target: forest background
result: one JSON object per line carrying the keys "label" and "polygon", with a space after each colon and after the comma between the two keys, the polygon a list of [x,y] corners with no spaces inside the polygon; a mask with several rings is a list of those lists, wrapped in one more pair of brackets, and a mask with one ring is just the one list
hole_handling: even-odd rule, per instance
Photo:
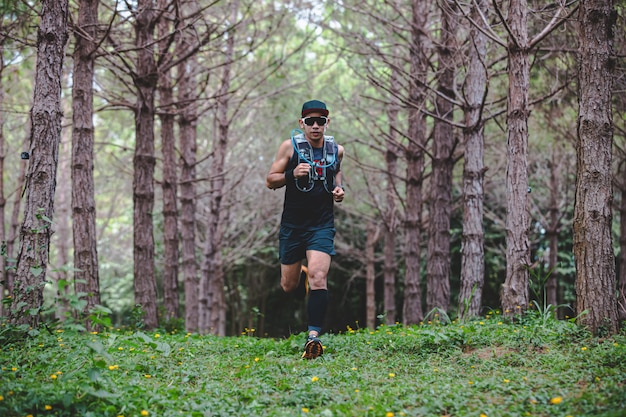
{"label": "forest background", "polygon": [[[38,216],[34,234],[50,233],[49,258],[44,272],[31,267],[28,274],[45,282],[45,314],[64,320],[100,304],[117,325],[184,327],[189,331],[284,336],[304,329],[305,308],[280,290],[277,234],[284,192],[267,190],[264,179],[279,144],[296,128],[301,104],[308,99],[322,99],[331,108],[329,132],[347,151],[342,166],[346,188],[346,201],[336,206],[337,250],[329,276],[331,303],[326,330],[335,331],[387,323],[446,319],[471,311],[474,315],[505,306],[507,281],[517,273],[522,276],[524,302],[511,304],[521,309],[559,307],[561,317],[577,315],[574,224],[577,163],[580,37],[578,3],[414,1],[325,2],[293,1],[175,1],[71,1],[64,11],[68,24],[61,80],[62,129],[55,175],[53,212]],[[35,87],[39,15],[51,2],[4,1],[2,5],[0,112],[2,176],[1,201],[5,314],[15,305],[12,292],[18,272],[17,261],[30,164],[36,161],[31,116],[37,107]],[[612,168],[612,236],[618,289],[626,287],[626,204],[622,196],[626,188],[624,40],[624,1],[615,1]],[[514,31],[537,42],[529,43],[526,97],[527,132],[521,180],[526,197],[521,206],[512,208],[511,172],[511,101],[519,92],[510,89]],[[471,233],[462,229],[469,201],[481,201],[482,271],[468,287],[463,269],[463,247],[470,248]],[[467,136],[476,126],[481,135],[478,194],[467,199]],[[517,249],[507,239],[517,212],[520,216],[526,266],[517,272],[506,269]],[[93,60],[93,80],[77,95],[77,62]],[[93,93],[93,127],[77,116],[91,106],[82,101],[88,89]],[[93,210],[77,206],[81,192],[93,194]],[[74,250],[80,239],[96,242],[88,254]],[[92,188],[75,185],[84,172],[93,172]],[[617,292],[620,315],[625,315],[624,290]],[[85,23],[85,10],[96,11],[97,20]],[[81,153],[80,144],[91,144],[93,154]],[[94,229],[89,229],[90,220],[78,216],[93,213]],[[476,77],[483,80],[482,88],[472,92]],[[81,56],[81,47],[93,48]],[[472,50],[481,52],[472,62]]]}

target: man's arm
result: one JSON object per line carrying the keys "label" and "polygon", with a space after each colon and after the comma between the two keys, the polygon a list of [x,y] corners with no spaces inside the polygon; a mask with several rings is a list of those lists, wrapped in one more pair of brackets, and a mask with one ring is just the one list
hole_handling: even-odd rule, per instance
{"label": "man's arm", "polygon": [[291,142],[287,140],[280,144],[274,161],[271,166],[266,178],[266,186],[270,189],[278,189],[286,185],[285,171],[292,153],[291,148],[292,150]]}
{"label": "man's arm", "polygon": [[291,140],[285,140],[280,146],[275,159],[266,178],[266,186],[271,189],[277,189],[286,185],[287,181],[293,180],[295,178],[300,178],[309,175],[311,167],[308,163],[304,162],[299,163],[293,170],[287,170],[287,166],[293,154],[293,146]]}
{"label": "man's arm", "polygon": [[[338,164],[339,169],[336,173],[335,178],[335,183],[336,185],[333,191],[333,195],[334,201],[339,202],[343,201],[345,192],[343,186],[343,177],[340,166],[342,164]],[[343,146],[338,145],[338,154],[337,156],[340,162],[343,160],[344,150]]]}

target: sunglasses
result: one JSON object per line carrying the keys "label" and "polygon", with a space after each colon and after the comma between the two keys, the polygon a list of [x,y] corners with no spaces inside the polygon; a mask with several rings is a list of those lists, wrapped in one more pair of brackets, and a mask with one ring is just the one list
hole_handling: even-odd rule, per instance
{"label": "sunglasses", "polygon": [[320,117],[308,117],[302,118],[303,123],[308,126],[312,126],[316,123],[320,126],[325,126],[327,122],[328,118],[322,116]]}

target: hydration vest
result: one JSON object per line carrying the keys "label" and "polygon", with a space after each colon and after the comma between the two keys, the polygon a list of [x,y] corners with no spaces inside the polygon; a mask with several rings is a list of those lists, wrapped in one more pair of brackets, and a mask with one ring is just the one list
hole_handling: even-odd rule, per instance
{"label": "hydration vest", "polygon": [[[323,155],[321,160],[315,162],[313,148],[299,129],[295,129],[292,133],[292,142],[294,150],[297,156],[297,163],[305,162],[312,166],[311,172],[312,174],[302,178],[296,179],[295,183],[298,190],[304,192],[308,192],[313,189],[315,181],[321,181],[325,189],[328,193],[332,193],[335,186],[335,175],[340,162],[337,158],[338,148],[333,136],[324,136]],[[297,134],[293,133],[300,132]]]}

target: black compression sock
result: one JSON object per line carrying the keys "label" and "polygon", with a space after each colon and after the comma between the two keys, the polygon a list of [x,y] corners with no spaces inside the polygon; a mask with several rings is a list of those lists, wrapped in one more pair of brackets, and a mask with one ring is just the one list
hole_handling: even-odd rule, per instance
{"label": "black compression sock", "polygon": [[328,305],[328,290],[324,289],[320,290],[312,290],[309,292],[308,307],[308,316],[309,326],[312,326],[320,328],[323,327],[324,322]]}

